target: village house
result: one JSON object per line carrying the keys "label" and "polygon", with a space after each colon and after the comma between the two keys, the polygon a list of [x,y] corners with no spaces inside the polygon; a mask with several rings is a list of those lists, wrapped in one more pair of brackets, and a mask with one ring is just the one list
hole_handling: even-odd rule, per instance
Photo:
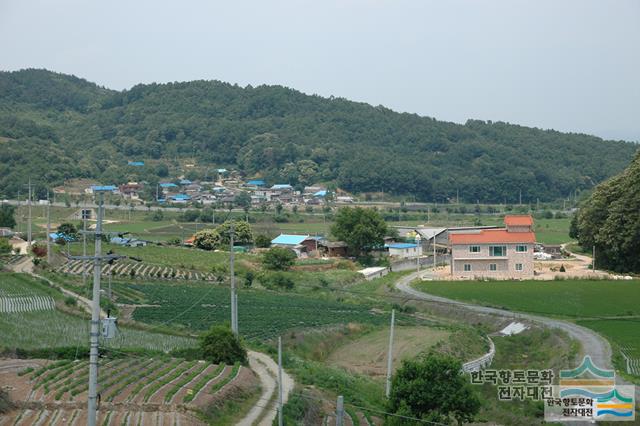
{"label": "village house", "polygon": [[453,232],[449,232],[449,241],[451,248],[451,275],[456,278],[490,278],[509,279],[530,278],[534,276],[533,256],[535,240],[535,235],[532,229],[534,221],[530,215],[507,215],[504,219],[505,227],[497,229],[483,229]]}
{"label": "village house", "polygon": [[387,247],[390,257],[401,258],[414,258],[418,257],[422,255],[422,246],[414,243],[392,243],[388,244],[384,244],[386,249]]}
{"label": "village house", "polygon": [[128,199],[135,200],[139,199],[139,192],[143,189],[143,185],[136,182],[128,182],[128,183],[120,185],[118,189],[120,193],[123,197]]}

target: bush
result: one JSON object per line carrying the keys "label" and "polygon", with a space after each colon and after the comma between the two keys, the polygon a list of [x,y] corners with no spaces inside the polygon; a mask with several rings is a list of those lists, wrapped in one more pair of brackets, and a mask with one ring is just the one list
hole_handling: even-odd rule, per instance
{"label": "bush", "polygon": [[224,363],[229,365],[238,362],[243,364],[247,364],[247,355],[246,351],[242,346],[240,340],[231,332],[230,328],[223,326],[214,326],[201,337],[200,347],[202,351],[203,358],[211,363],[218,364]]}
{"label": "bush", "polygon": [[8,239],[6,238],[0,238],[0,255],[5,254],[10,254],[12,250],[12,246],[10,244]]}
{"label": "bush", "polygon": [[565,268],[564,264],[562,264],[559,270],[559,272],[566,272],[566,268]]}
{"label": "bush", "polygon": [[74,297],[70,296],[69,296],[64,299],[64,301],[65,305],[70,306],[75,306],[77,303],[76,299]]}
{"label": "bush", "polygon": [[5,414],[12,410],[14,408],[14,404],[12,402],[9,397],[8,392],[3,389],[0,389],[0,414]]}
{"label": "bush", "polygon": [[220,247],[222,243],[222,239],[220,233],[215,229],[206,229],[201,231],[200,231],[195,234],[194,245],[198,248],[206,250],[212,250],[216,249]]}
{"label": "bush", "polygon": [[256,247],[261,248],[269,248],[271,243],[271,239],[267,236],[263,234],[260,234],[255,237],[255,243]]}
{"label": "bush", "polygon": [[272,270],[277,270],[284,271],[289,269],[294,264],[297,257],[295,253],[289,249],[278,247],[274,247],[265,252],[262,261],[263,266],[267,269]]}
{"label": "bush", "polygon": [[283,273],[276,272],[278,273],[271,273],[263,274],[260,280],[263,285],[264,286],[269,289],[284,289],[289,290],[294,288],[294,284],[293,280]]}
{"label": "bush", "polygon": [[32,246],[31,250],[34,255],[39,258],[44,258],[47,254],[47,250],[46,246],[40,244],[36,244]]}

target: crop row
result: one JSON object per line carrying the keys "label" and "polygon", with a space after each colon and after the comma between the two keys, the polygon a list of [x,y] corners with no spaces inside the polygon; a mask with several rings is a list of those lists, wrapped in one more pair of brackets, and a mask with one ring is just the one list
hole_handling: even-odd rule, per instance
{"label": "crop row", "polygon": [[183,401],[185,403],[191,402],[206,385],[208,383],[215,378],[219,376],[223,371],[225,367],[225,364],[220,364],[215,370],[210,373],[203,376],[198,380],[190,390],[192,390],[184,396]]}
{"label": "crop row", "polygon": [[28,312],[35,311],[51,310],[55,308],[55,300],[50,296],[40,296],[35,295],[31,296],[0,296],[0,313]]}
{"label": "crop row", "polygon": [[[144,263],[127,261],[122,261],[111,265],[105,265],[102,270],[102,274],[105,276],[109,275],[120,276],[170,279],[189,280],[212,281],[218,278],[213,273],[192,271],[184,269],[175,268],[168,266],[148,264]],[[83,264],[82,260],[72,260],[57,268],[57,272],[74,274],[78,275],[83,273]],[[91,265],[87,263],[87,273],[91,274]]]}

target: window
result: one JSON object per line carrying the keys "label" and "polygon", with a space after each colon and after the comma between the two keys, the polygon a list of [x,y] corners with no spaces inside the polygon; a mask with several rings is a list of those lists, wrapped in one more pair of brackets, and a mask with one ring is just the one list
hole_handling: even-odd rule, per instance
{"label": "window", "polygon": [[523,271],[523,264],[521,263],[516,263],[515,266],[515,270],[518,271]]}
{"label": "window", "polygon": [[466,272],[470,272],[471,270],[471,264],[464,264],[463,267],[464,267],[464,271]]}
{"label": "window", "polygon": [[469,252],[472,253],[479,253],[480,251],[480,246],[476,245],[471,245],[473,246],[469,246]]}
{"label": "window", "polygon": [[516,252],[527,252],[527,246],[525,245],[517,245],[516,248]]}
{"label": "window", "polygon": [[493,263],[489,265],[489,270],[492,271],[497,271],[497,264]]}
{"label": "window", "polygon": [[506,256],[506,246],[490,246],[489,249],[489,255],[492,256],[498,257],[502,256]]}

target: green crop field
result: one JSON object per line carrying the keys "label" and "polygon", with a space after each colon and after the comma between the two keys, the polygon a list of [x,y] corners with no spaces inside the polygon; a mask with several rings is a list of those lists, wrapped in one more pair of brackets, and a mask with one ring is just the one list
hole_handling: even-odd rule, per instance
{"label": "green crop field", "polygon": [[[369,306],[362,304],[345,303],[289,293],[288,294],[259,290],[240,289],[238,293],[238,317],[240,334],[246,338],[257,339],[271,338],[287,330],[350,323],[387,324],[388,315],[372,312]],[[202,331],[213,325],[228,322],[230,317],[230,292],[228,288],[211,285],[197,285],[155,283],[151,284],[125,284],[127,292],[122,295],[124,299],[155,306],[142,306],[135,309],[133,316],[134,320],[155,324],[165,324],[177,327],[183,327],[196,331]],[[122,294],[122,285],[115,288],[116,295]]]}
{"label": "green crop field", "polygon": [[[141,259],[144,263],[162,265],[176,268],[210,272],[213,266],[221,264],[228,264],[229,260],[229,252],[222,252],[206,251],[193,248],[166,246],[148,245],[145,247],[124,247],[106,243],[102,245],[103,253],[108,250],[112,250],[117,254],[131,256]],[[236,259],[238,262],[238,266],[241,270],[243,260],[249,260],[256,257],[251,255],[236,253]],[[81,244],[72,244],[71,252],[74,254],[81,254],[82,250]],[[93,254],[93,245],[89,245],[88,252]]]}
{"label": "green crop field", "polygon": [[421,282],[416,284],[416,288],[427,293],[488,306],[499,307],[517,311],[529,312],[555,316],[580,318],[604,316],[633,315],[640,315],[640,281],[578,280],[565,280],[563,281],[501,281]]}
{"label": "green crop field", "polygon": [[[11,349],[19,348],[28,349],[75,346],[84,347],[88,345],[88,335],[89,319],[72,316],[55,309],[24,312],[0,312],[0,347]],[[150,333],[136,329],[120,328],[120,335],[114,339],[103,342],[106,346],[116,348],[141,348],[168,351],[176,348],[192,346],[196,344],[194,339],[167,335],[159,333]],[[1,273],[0,278],[0,297],[50,296],[57,300],[62,299],[61,293],[24,274],[9,274]]]}
{"label": "green crop field", "polygon": [[561,219],[534,219],[534,228],[536,235],[536,239],[539,243],[556,245],[571,241],[569,234],[569,230],[571,219],[569,218],[565,218]]}
{"label": "green crop field", "polygon": [[605,319],[601,320],[590,320],[578,321],[579,324],[592,329],[603,335],[620,347],[625,348],[628,354],[635,358],[640,358],[640,319]]}

